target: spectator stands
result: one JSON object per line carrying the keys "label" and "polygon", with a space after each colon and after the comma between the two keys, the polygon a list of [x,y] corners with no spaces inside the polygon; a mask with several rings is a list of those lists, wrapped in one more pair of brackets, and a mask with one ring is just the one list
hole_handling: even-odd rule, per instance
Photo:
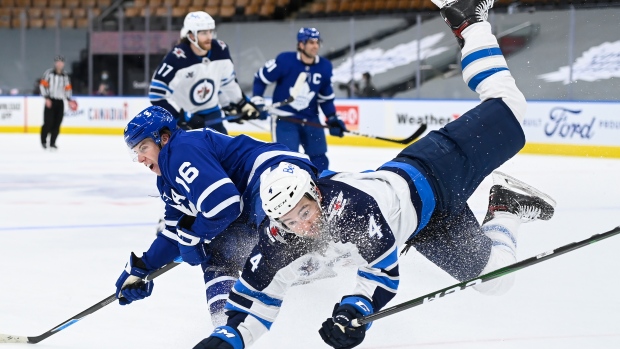
{"label": "spectator stands", "polygon": [[[267,20],[290,18],[313,18],[363,16],[425,12],[431,12],[436,9],[431,0],[128,0],[120,4],[127,30],[143,30],[145,15],[155,19],[151,26],[155,31],[168,22],[161,18],[172,18],[173,27],[178,27],[187,12],[202,10],[210,14],[219,22],[233,22]],[[88,24],[88,9],[92,10],[93,18],[103,14],[109,19],[116,21],[117,8],[110,8],[119,4],[110,0],[0,0],[0,28],[86,28]],[[513,4],[523,7],[532,7],[561,8],[571,5],[579,7],[590,7],[620,2],[619,0],[498,0],[495,9],[505,8]]]}
{"label": "spectator stands", "polygon": [[88,25],[88,9],[91,9],[93,17],[97,16],[107,7],[111,5],[111,0],[0,0],[0,28],[54,28],[58,27],[65,28],[86,28]]}

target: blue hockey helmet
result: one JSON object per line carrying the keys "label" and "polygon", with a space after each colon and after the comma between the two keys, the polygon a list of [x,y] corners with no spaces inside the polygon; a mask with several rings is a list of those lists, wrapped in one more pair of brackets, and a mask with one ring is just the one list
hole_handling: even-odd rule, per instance
{"label": "blue hockey helmet", "polygon": [[310,39],[315,39],[319,41],[321,41],[320,35],[319,31],[315,28],[309,28],[303,27],[298,31],[297,36],[297,42],[301,42],[305,43]]}
{"label": "blue hockey helmet", "polygon": [[151,138],[156,144],[160,144],[161,140],[161,131],[168,128],[171,132],[176,129],[177,123],[174,117],[164,108],[157,106],[150,106],[143,110],[130,121],[124,131],[124,138],[129,149],[133,149],[138,143],[147,138]]}

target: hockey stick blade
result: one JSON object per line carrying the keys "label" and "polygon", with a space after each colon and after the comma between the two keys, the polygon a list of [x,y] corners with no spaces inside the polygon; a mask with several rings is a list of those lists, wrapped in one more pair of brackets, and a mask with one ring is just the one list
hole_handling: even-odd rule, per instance
{"label": "hockey stick blade", "polygon": [[[402,144],[406,145],[414,141],[420,137],[425,132],[427,128],[427,124],[421,124],[418,128],[413,134],[406,138],[402,139],[398,139],[388,138],[366,134],[355,131],[345,131],[345,132],[353,135],[385,141],[395,143]],[[278,120],[280,120],[303,125],[328,129],[330,126],[325,125],[315,122],[308,121],[304,119],[300,119],[287,117],[279,117]]]}
{"label": "hockey stick blade", "polygon": [[594,235],[584,240],[568,244],[563,246],[529,258],[466,281],[458,283],[400,304],[384,309],[373,314],[352,320],[352,326],[357,327],[422,304],[430,302],[472,286],[492,280],[555,257],[613,236],[620,233],[620,226],[604,233]]}
{"label": "hockey stick blade", "polygon": [[[38,336],[31,337],[0,334],[0,343],[22,343],[35,344],[57,333],[78,322],[87,316],[116,301],[117,299],[115,294],[112,294],[101,301],[97,303],[46,332]],[[145,280],[148,281],[152,280],[180,264],[183,261],[179,258],[165,265],[148,275]]]}
{"label": "hockey stick blade", "polygon": [[28,337],[22,336],[14,336],[10,335],[0,334],[0,343],[29,343],[28,341]]}

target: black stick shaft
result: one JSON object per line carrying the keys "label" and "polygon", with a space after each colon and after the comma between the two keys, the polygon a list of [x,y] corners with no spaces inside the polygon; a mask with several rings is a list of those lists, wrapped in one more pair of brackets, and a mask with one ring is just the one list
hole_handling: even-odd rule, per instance
{"label": "black stick shaft", "polygon": [[[117,300],[116,295],[112,294],[101,301],[58,325],[52,329],[38,336],[31,337],[27,337],[27,343],[31,344],[35,344],[61,331],[79,321],[85,317],[101,309],[111,303]],[[147,276],[146,281],[152,280],[175,267],[181,263],[174,261],[156,270]]]}
{"label": "black stick shaft", "polygon": [[358,318],[353,321],[354,325],[362,325],[391,315],[416,306],[441,298],[445,296],[475,285],[489,281],[552,258],[610,237],[620,233],[620,226],[607,232],[591,236],[590,238],[577,242],[572,243],[507,266],[486,274],[477,277],[442,289],[380,311],[364,317]]}
{"label": "black stick shaft", "polygon": [[[408,144],[412,142],[418,138],[426,131],[427,125],[422,123],[415,132],[410,136],[406,138],[402,139],[397,139],[387,138],[366,134],[361,133],[356,131],[344,131],[347,133],[363,137],[371,138],[394,143],[403,144]],[[304,119],[300,119],[287,117],[279,117],[278,120],[280,120],[298,124],[321,128],[329,128],[329,125],[324,125],[320,123],[308,121]]]}

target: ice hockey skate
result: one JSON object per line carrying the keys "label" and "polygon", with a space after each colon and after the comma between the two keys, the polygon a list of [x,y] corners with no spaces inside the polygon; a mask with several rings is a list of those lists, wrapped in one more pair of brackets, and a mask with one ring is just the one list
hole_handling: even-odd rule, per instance
{"label": "ice hockey skate", "polygon": [[523,222],[530,222],[539,219],[544,220],[548,220],[552,218],[556,204],[555,200],[546,194],[521,181],[499,171],[492,172],[494,184],[490,190],[489,207],[486,215],[483,224],[494,218],[495,212],[506,212],[514,214]]}
{"label": "ice hockey skate", "polygon": [[451,29],[456,37],[461,47],[463,47],[464,41],[461,32],[466,28],[472,24],[488,20],[488,10],[493,7],[495,0],[457,0],[457,1],[449,3],[443,7],[440,11],[441,16]]}

